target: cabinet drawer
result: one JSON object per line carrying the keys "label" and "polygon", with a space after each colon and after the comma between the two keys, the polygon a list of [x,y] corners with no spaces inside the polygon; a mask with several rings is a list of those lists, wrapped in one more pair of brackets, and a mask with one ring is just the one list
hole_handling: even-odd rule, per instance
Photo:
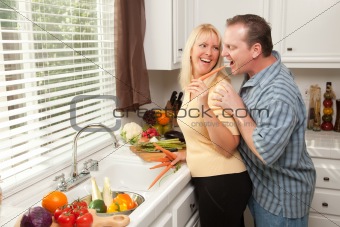
{"label": "cabinet drawer", "polygon": [[339,161],[327,160],[318,159],[314,159],[313,161],[314,163],[317,175],[316,180],[316,187],[334,189],[340,189],[340,163]]}
{"label": "cabinet drawer", "polygon": [[184,189],[178,196],[172,207],[173,220],[173,224],[178,224],[173,226],[181,227],[185,226],[185,225],[189,220],[196,210],[198,205],[195,200],[194,187],[190,185]]}
{"label": "cabinet drawer", "polygon": [[308,227],[336,227],[340,226],[340,217],[330,216],[323,217],[323,216],[316,214],[310,214],[309,218]]}
{"label": "cabinet drawer", "polygon": [[315,192],[311,207],[312,207],[311,212],[316,212],[325,214],[336,215],[340,215],[340,192],[338,191],[329,190],[323,189],[316,189]]}
{"label": "cabinet drawer", "polygon": [[156,221],[152,223],[153,224],[149,227],[161,227],[159,226],[166,227],[172,227],[172,214],[170,213],[167,213],[163,214],[159,217],[158,217]]}

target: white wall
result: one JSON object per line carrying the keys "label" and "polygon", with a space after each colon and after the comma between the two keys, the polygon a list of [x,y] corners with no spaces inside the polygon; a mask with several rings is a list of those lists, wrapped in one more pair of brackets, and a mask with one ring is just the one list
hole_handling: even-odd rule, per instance
{"label": "white wall", "polygon": [[[321,88],[322,95],[325,92],[326,82],[332,82],[333,88],[335,92],[338,100],[340,97],[340,69],[296,69],[291,69],[291,70],[295,76],[295,80],[299,87],[306,104],[306,107],[308,107],[309,101],[309,94],[306,94],[306,90],[312,85],[318,84]],[[165,71],[167,70],[153,70],[149,72],[149,81],[151,93],[152,103],[142,107],[147,109],[165,107],[166,103],[169,99],[172,91],[176,90],[177,92],[181,91],[178,81],[179,70]],[[232,83],[235,89],[239,89],[242,82],[243,78],[242,76],[232,77]],[[129,113],[129,117],[122,122],[134,121],[141,124],[142,120],[133,113]],[[333,119],[335,120],[335,116],[336,112],[335,107],[334,109]]]}
{"label": "white wall", "polygon": [[[333,88],[335,92],[338,100],[340,97],[340,69],[291,69],[291,70],[295,76],[295,80],[299,87],[304,99],[308,101],[309,94],[306,95],[306,90],[312,85],[318,84],[321,88],[322,95],[325,92],[326,82],[332,82]],[[150,83],[151,95],[153,102],[161,106],[166,104],[166,100],[170,97],[172,91],[174,90],[181,91],[178,82],[178,76],[179,70],[175,70],[173,71],[149,71]],[[238,90],[242,82],[243,78],[242,76],[232,77],[232,83],[234,88]]]}

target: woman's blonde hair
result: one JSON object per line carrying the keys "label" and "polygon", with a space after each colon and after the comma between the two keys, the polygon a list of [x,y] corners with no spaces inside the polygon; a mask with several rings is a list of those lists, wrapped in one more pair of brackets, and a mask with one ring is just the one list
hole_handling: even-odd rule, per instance
{"label": "woman's blonde hair", "polygon": [[[218,38],[220,52],[221,54],[222,46],[222,39],[220,34],[216,28],[213,25],[209,24],[202,24],[198,26],[191,32],[191,33],[187,40],[182,56],[182,61],[181,70],[179,75],[179,79],[180,85],[183,89],[190,83],[193,78],[192,72],[191,57],[191,52],[194,45],[197,39],[203,35],[206,36],[213,34],[215,34]],[[210,81],[215,81],[218,75],[230,81],[224,69],[212,77]],[[223,65],[223,58],[219,53],[219,57],[216,64],[213,68],[214,69],[219,67]]]}

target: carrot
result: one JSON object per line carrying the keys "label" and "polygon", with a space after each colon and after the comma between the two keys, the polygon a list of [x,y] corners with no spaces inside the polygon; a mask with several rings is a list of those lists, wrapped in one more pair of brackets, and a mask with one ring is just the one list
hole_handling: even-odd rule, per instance
{"label": "carrot", "polygon": [[157,150],[160,150],[172,161],[177,158],[176,154],[173,153],[168,150],[163,148],[157,144],[155,143],[153,143],[153,144]]}
{"label": "carrot", "polygon": [[172,163],[169,161],[167,162],[163,162],[152,167],[149,168],[151,169],[155,169],[160,167],[167,166]]}
{"label": "carrot", "polygon": [[151,184],[148,189],[149,189],[154,186],[154,185],[167,171],[173,167],[174,166],[170,163],[167,167],[163,169],[161,173],[157,176]]}
{"label": "carrot", "polygon": [[221,67],[220,67],[211,71],[208,73],[200,77],[199,79],[203,81],[204,80],[208,78],[219,71],[225,68],[226,67],[228,66],[223,66]]}
{"label": "carrot", "polygon": [[166,156],[167,157],[159,158],[151,158],[150,161],[155,162],[166,162],[173,161],[171,160]]}

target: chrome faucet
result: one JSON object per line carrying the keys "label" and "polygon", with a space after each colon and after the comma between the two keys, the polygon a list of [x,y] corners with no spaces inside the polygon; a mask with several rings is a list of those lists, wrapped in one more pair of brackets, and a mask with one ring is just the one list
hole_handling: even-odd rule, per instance
{"label": "chrome faucet", "polygon": [[[68,191],[68,190],[90,178],[90,170],[98,170],[98,162],[92,159],[84,163],[84,169],[80,172],[82,173],[78,174],[78,169],[77,164],[78,166],[77,155],[77,141],[79,137],[82,132],[89,128],[103,128],[108,132],[109,132],[114,141],[113,143],[115,148],[119,147],[118,141],[113,132],[106,126],[102,124],[98,123],[93,123],[95,124],[90,124],[84,127],[79,131],[77,133],[74,138],[73,143],[72,164],[71,169],[70,178],[66,180],[64,178],[64,174],[60,175],[61,176],[56,176],[55,181],[59,180],[60,181],[58,185],[57,189],[63,191]],[[90,162],[90,168],[87,167]]]}
{"label": "chrome faucet", "polygon": [[90,124],[84,127],[75,135],[73,143],[73,150],[72,161],[72,165],[71,178],[77,177],[78,176],[77,161],[77,142],[78,138],[82,132],[89,128],[96,128],[101,127],[105,129],[110,134],[114,141],[114,147],[116,148],[119,146],[118,141],[113,132],[106,126],[102,124],[98,123],[93,123],[95,124]]}

